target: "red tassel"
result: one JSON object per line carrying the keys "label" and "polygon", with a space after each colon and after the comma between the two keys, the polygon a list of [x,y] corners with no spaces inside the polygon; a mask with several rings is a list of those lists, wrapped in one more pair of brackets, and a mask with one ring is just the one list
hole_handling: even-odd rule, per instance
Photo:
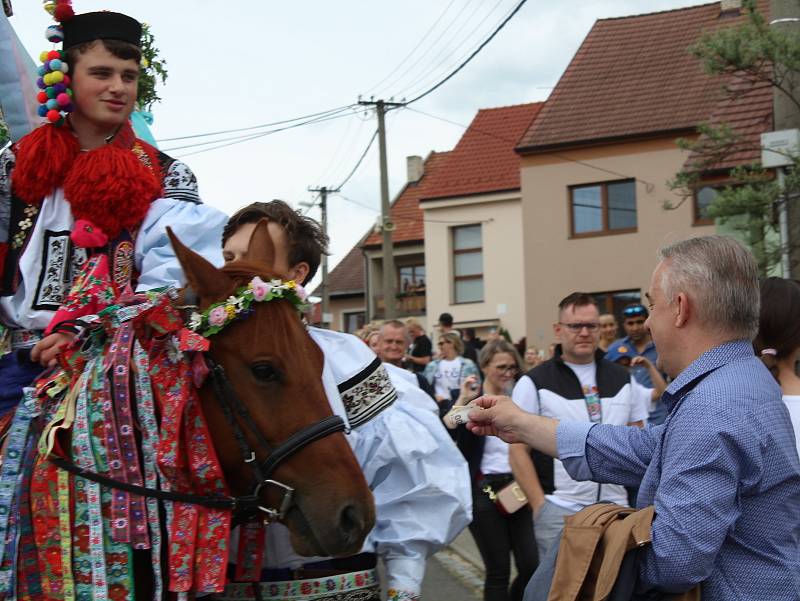
{"label": "red tassel", "polygon": [[161,195],[161,185],[154,172],[141,163],[131,151],[110,144],[88,152],[82,153],[75,159],[73,168],[64,182],[64,193],[71,206],[74,219],[86,219],[101,228],[110,239],[116,238],[123,229],[132,229],[140,225],[149,208],[150,203]]}
{"label": "red tassel", "polygon": [[42,125],[21,139],[15,147],[16,164],[12,174],[12,188],[15,195],[29,204],[38,204],[50,193],[61,184],[79,152],[79,143],[69,130],[51,125]]}
{"label": "red tassel", "polygon": [[74,11],[71,5],[71,0],[62,0],[57,2],[53,16],[56,21],[61,22],[67,21],[74,17]]}

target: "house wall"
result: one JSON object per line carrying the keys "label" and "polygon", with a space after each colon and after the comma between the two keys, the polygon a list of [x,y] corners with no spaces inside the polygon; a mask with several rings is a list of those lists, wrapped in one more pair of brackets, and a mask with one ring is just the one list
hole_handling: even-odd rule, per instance
{"label": "house wall", "polygon": [[[526,331],[525,292],[523,278],[521,205],[519,191],[512,193],[495,194],[442,200],[431,200],[421,203],[424,213],[425,249],[427,276],[427,303],[428,323],[435,324],[440,313],[448,312],[453,315],[456,327],[475,327],[479,336],[484,337],[488,328],[500,325],[509,331],[514,342],[524,336]],[[482,223],[483,274],[484,278],[484,300],[480,302],[453,304],[453,279],[452,226]]]}
{"label": "house wall", "polygon": [[[714,233],[714,226],[692,226],[693,205],[690,198],[675,210],[665,210],[664,202],[680,203],[680,198],[667,187],[666,183],[679,170],[686,155],[676,147],[674,138],[575,150],[558,151],[558,156],[545,154],[523,157],[521,168],[522,194],[521,224],[525,233],[523,238],[525,310],[528,342],[545,348],[552,338],[552,324],[557,318],[556,308],[560,299],[574,291],[597,292],[638,289],[643,293],[648,289],[651,274],[657,262],[657,251],[663,244],[690,237]],[[570,239],[569,195],[568,186],[618,180],[636,177],[637,232]],[[594,168],[573,161],[589,162]]]}
{"label": "house wall", "polygon": [[350,297],[340,298],[331,297],[329,303],[329,311],[332,315],[333,319],[330,328],[337,331],[344,331],[344,313],[360,311],[366,311],[366,304],[364,295]]}
{"label": "house wall", "polygon": [[[366,267],[367,302],[370,308],[368,317],[375,318],[377,311],[376,296],[382,295],[383,281],[383,272],[382,249],[364,249],[367,262]],[[426,264],[423,244],[406,244],[394,246],[395,269],[409,264]],[[404,319],[408,314],[402,310],[399,298],[396,304],[398,319]],[[422,323],[426,322],[426,315],[421,316],[414,312],[414,317]],[[397,279],[394,284],[397,288],[396,292],[400,292]],[[428,279],[426,271],[426,284]]]}

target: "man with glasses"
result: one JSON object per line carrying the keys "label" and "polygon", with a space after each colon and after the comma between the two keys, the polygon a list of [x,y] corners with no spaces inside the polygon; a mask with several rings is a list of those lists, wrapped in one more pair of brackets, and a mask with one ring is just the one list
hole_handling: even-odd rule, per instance
{"label": "man with glasses", "polygon": [[[647,408],[637,401],[631,376],[624,367],[603,359],[603,353],[598,348],[600,334],[599,311],[594,297],[576,291],[563,299],[558,306],[558,320],[553,327],[558,344],[553,357],[531,370],[517,382],[512,394],[513,401],[525,411],[561,420],[642,426],[647,416]],[[559,460],[552,460],[538,454],[532,456],[530,447],[525,444],[512,444],[510,450],[510,461],[515,478],[523,489],[534,512],[534,530],[540,557],[544,557],[551,545],[557,544],[563,525],[563,518],[597,501],[606,500],[627,506],[628,498],[624,486],[575,481],[569,476]]]}
{"label": "man with glasses", "polygon": [[[626,336],[612,343],[605,352],[614,356],[642,356],[649,360],[654,366],[658,362],[658,353],[649,331],[645,324],[649,314],[647,308],[638,303],[627,305],[623,310],[623,326]],[[646,367],[639,366],[632,369],[633,376],[639,384],[647,388],[656,388]],[[662,424],[666,418],[667,411],[662,402],[658,401],[654,410],[648,415],[648,423],[654,425]]]}

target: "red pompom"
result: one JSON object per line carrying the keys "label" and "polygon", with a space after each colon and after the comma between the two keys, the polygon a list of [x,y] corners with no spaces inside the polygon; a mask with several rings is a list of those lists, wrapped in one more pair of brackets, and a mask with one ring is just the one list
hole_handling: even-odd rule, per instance
{"label": "red pompom", "polygon": [[52,50],[47,53],[48,60],[59,59],[60,59],[60,52],[56,50]]}
{"label": "red pompom", "polygon": [[46,117],[48,121],[52,123],[56,123],[61,117],[61,115],[60,111],[54,109],[47,111]]}
{"label": "red pompom", "polygon": [[74,16],[74,12],[72,7],[67,3],[60,3],[57,4],[53,15],[55,20],[62,23],[69,20]]}
{"label": "red pompom", "polygon": [[12,189],[15,195],[29,204],[38,204],[62,182],[79,151],[79,145],[76,137],[66,128],[49,125],[42,125],[21,139],[14,148],[16,165],[12,173]]}
{"label": "red pompom", "polygon": [[64,73],[63,79],[61,83],[65,86],[69,86],[71,79],[69,75],[65,74]]}
{"label": "red pompom", "polygon": [[111,239],[116,238],[123,229],[132,229],[140,224],[149,209],[150,203],[161,195],[161,183],[152,170],[142,164],[130,150],[108,144],[97,149],[79,154],[63,185],[65,197],[69,201],[74,218],[87,220],[101,229]]}
{"label": "red pompom", "polygon": [[37,99],[40,104],[45,104],[48,100],[49,99],[47,95],[44,91],[40,91],[37,95]]}

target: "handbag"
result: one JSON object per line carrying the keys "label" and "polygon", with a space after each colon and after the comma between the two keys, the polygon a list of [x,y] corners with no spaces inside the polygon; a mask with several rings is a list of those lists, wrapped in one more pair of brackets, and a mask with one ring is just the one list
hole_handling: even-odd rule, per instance
{"label": "handbag", "polygon": [[496,492],[488,485],[484,487],[483,491],[487,493],[489,497],[497,506],[502,513],[509,515],[528,505],[527,497],[517,482],[514,480]]}

